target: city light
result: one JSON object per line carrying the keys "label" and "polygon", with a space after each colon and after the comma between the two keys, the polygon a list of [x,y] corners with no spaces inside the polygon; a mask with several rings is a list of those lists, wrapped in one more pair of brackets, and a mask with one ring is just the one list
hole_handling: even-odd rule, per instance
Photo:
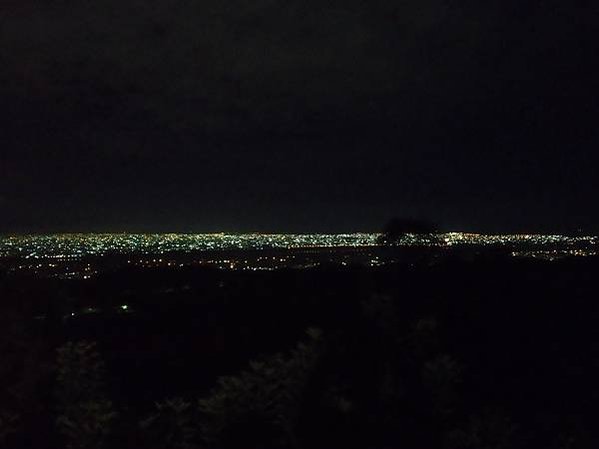
{"label": "city light", "polygon": [[[122,265],[141,268],[164,267],[204,266],[227,270],[271,270],[283,268],[312,268],[324,263],[342,266],[364,265],[375,267],[389,263],[390,259],[382,256],[385,246],[381,244],[381,233],[311,234],[267,234],[259,233],[237,234],[130,234],[73,234],[29,235],[0,237],[0,268],[5,267],[11,272],[22,271],[44,276],[90,280],[112,263],[114,268]],[[420,248],[441,255],[462,249],[474,251],[497,249],[513,257],[553,260],[569,257],[593,256],[599,253],[599,239],[594,236],[568,236],[553,234],[487,234],[448,232],[432,234],[406,234],[390,245],[399,249]]]}

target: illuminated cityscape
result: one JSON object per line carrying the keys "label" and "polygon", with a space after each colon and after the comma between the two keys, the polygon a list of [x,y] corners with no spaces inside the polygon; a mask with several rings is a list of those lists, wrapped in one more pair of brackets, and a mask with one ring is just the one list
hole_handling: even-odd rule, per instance
{"label": "illuminated cityscape", "polygon": [[99,256],[116,253],[123,254],[137,253],[157,255],[174,252],[186,252],[220,250],[241,250],[273,248],[289,249],[294,248],[327,247],[359,247],[376,245],[378,234],[357,233],[353,234],[228,234],[221,233],[217,234],[73,234],[6,237],[0,240],[0,256],[15,256],[31,258],[75,259],[86,256]]}
{"label": "illuminated cityscape", "polygon": [[[162,267],[205,266],[232,270],[270,270],[284,268],[313,268],[324,264],[381,266],[396,260],[381,253],[390,248],[380,244],[381,234],[372,233],[324,234],[225,234],[66,234],[7,236],[0,239],[0,264],[10,272],[28,272],[40,275],[68,278],[90,279],[110,266]],[[599,238],[592,236],[580,237],[534,234],[506,234],[502,235],[451,232],[435,234],[406,234],[392,246],[401,249],[421,249],[436,257],[460,250],[473,251],[496,250],[513,257],[550,260],[597,255]]]}

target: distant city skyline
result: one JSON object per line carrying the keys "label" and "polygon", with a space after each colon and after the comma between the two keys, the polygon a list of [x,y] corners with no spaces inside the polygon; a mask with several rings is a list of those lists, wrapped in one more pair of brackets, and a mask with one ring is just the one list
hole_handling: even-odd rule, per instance
{"label": "distant city skyline", "polygon": [[312,268],[324,265],[348,266],[353,265],[376,267],[402,260],[403,246],[413,258],[415,252],[431,260],[453,254],[459,257],[463,250],[471,254],[487,251],[515,258],[534,258],[552,261],[567,258],[593,257],[599,255],[599,237],[571,237],[556,235],[492,235],[455,233],[405,234],[390,245],[382,242],[380,234],[364,233],[342,234],[77,234],[0,237],[0,268],[12,273],[31,273],[38,276],[88,280],[107,270],[125,267],[152,268],[178,268],[198,266],[229,270],[274,270],[286,268]]}

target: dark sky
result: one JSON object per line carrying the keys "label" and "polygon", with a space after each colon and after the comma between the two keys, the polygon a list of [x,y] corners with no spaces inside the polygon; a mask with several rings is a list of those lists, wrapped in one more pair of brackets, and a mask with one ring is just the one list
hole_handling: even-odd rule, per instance
{"label": "dark sky", "polygon": [[427,218],[449,229],[489,231],[599,231],[599,6],[596,1],[435,0],[1,0],[0,13],[0,232],[121,230],[140,231],[330,231],[379,230],[391,216]]}

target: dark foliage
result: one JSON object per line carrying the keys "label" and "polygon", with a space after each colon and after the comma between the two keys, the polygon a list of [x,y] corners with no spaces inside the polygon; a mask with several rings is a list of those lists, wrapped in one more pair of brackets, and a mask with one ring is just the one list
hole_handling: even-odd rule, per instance
{"label": "dark foliage", "polygon": [[[550,263],[493,256],[469,262],[456,259],[373,268],[321,269],[256,273],[197,270],[119,272],[86,282],[30,280],[7,275],[1,285],[0,446],[9,448],[93,447],[170,449],[177,448],[355,448],[424,447],[444,449],[557,448],[595,448],[599,442],[596,424],[599,365],[599,305],[595,300],[598,259],[568,260]],[[307,338],[304,332],[313,326],[321,331]]]}
{"label": "dark foliage", "polygon": [[410,218],[395,218],[390,220],[384,228],[380,239],[383,244],[392,244],[400,242],[406,235],[413,234],[422,235],[438,233],[438,227],[430,221]]}

